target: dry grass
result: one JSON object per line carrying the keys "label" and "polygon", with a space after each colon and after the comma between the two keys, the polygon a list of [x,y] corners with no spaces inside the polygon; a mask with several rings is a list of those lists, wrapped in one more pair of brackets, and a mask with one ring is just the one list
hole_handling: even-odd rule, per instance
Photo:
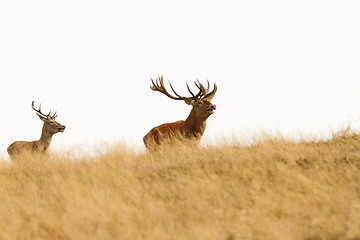
{"label": "dry grass", "polygon": [[224,144],[215,148],[192,149],[185,146],[174,147],[151,154],[147,153],[140,154],[119,146],[103,151],[96,157],[85,156],[81,161],[59,155],[37,158],[28,157],[17,163],[0,165],[0,239],[161,239],[305,239],[360,239],[360,137],[355,134],[342,134],[327,142],[305,142],[296,143],[279,138],[266,139],[251,147],[246,147],[239,144]]}

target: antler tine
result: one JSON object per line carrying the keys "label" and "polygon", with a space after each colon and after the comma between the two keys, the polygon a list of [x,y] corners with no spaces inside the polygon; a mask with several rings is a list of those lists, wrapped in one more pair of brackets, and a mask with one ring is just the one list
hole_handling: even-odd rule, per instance
{"label": "antler tine", "polygon": [[57,116],[57,111],[55,111],[55,112],[52,116],[51,113],[51,109],[48,115],[46,115],[46,116],[54,120],[58,115]]}
{"label": "antler tine", "polygon": [[201,84],[199,80],[197,78],[195,82],[194,80],[195,85],[201,90]]}
{"label": "antler tine", "polygon": [[156,91],[157,90],[156,85],[154,82],[154,81],[151,77],[151,81],[153,85],[149,87],[153,90]]}
{"label": "antler tine", "polygon": [[193,98],[194,96],[195,98],[195,96],[191,90],[188,84],[189,83],[186,83],[188,91],[189,91]]}
{"label": "antler tine", "polygon": [[194,82],[196,86],[199,90],[199,93],[193,97],[195,97],[195,99],[196,99],[203,96],[204,95],[203,92],[204,89],[203,86],[197,78],[197,81],[194,81]]}
{"label": "antler tine", "polygon": [[195,100],[202,95],[202,91],[201,88],[199,88],[200,90],[198,94],[194,95],[189,86],[188,83],[186,83],[188,91],[189,91],[192,96],[193,97],[184,97],[178,94],[174,89],[171,83],[170,82],[169,80],[169,84],[172,90],[175,94],[177,96],[183,100]]}
{"label": "antler tine", "polygon": [[34,111],[39,112],[41,108],[41,104],[40,103],[39,110],[35,109],[34,105],[34,101],[32,101],[32,106],[33,110],[36,110]]}
{"label": "antler tine", "polygon": [[161,89],[164,89],[163,79],[163,75],[162,75],[156,79],[156,83],[159,88],[159,85]]}
{"label": "antler tine", "polygon": [[184,97],[178,94],[174,89],[170,82],[169,83],[172,90],[175,94],[177,96],[183,100],[196,100],[200,95],[201,97],[201,91],[198,91],[200,92],[196,95],[194,95],[192,91],[190,89],[189,85],[186,83],[188,91],[189,91],[192,96],[193,97]]}
{"label": "antler tine", "polygon": [[[183,100],[183,98],[177,94],[178,98],[173,96],[170,94],[169,94],[164,85],[163,76],[159,76],[161,77],[157,77],[155,83],[154,81],[151,77],[151,80],[153,84],[154,85],[150,87],[152,90],[161,92],[162,93],[172,99],[177,100]],[[170,83],[170,87],[173,89],[171,85]],[[174,93],[176,94],[175,90]]]}
{"label": "antler tine", "polygon": [[55,113],[50,117],[54,119],[59,115],[57,115],[57,111],[55,111]]}
{"label": "antler tine", "polygon": [[163,92],[164,88],[163,90],[163,83],[162,76],[157,78],[156,79],[154,83],[154,81],[151,77],[151,80],[153,84],[153,86],[150,86],[151,89],[155,91],[158,91]]}
{"label": "antler tine", "polygon": [[210,89],[210,84],[208,80],[207,79],[207,85],[206,92],[207,94]]}
{"label": "antler tine", "polygon": [[198,97],[201,97],[205,95],[206,94],[205,92],[206,90],[199,80],[197,78],[197,81],[194,81],[195,84],[198,88],[200,90],[198,94]]}
{"label": "antler tine", "polygon": [[200,80],[197,80],[199,84],[202,88],[202,92],[203,92],[202,96],[205,96],[207,93],[208,95],[208,93],[210,89],[210,85],[208,79],[207,82],[207,87],[206,88],[198,81]]}
{"label": "antler tine", "polygon": [[169,84],[172,90],[177,97],[178,97],[182,100],[186,99],[186,97],[184,97],[178,94],[174,89],[170,81],[169,80]]}
{"label": "antler tine", "polygon": [[214,96],[217,90],[217,86],[215,82],[214,85],[213,91],[212,91],[204,96],[203,98],[209,100],[210,101]]}
{"label": "antler tine", "polygon": [[41,104],[39,104],[39,109],[37,109],[39,110],[35,109],[34,105],[34,101],[32,101],[32,109],[43,116],[47,117],[47,115],[43,114],[41,111]]}

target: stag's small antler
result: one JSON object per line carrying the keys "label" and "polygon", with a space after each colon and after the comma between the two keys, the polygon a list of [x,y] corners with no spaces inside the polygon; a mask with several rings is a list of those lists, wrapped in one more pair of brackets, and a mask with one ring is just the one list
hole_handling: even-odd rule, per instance
{"label": "stag's small antler", "polygon": [[169,84],[173,92],[176,96],[176,97],[171,95],[166,89],[164,83],[163,76],[161,76],[156,78],[155,82],[151,77],[151,80],[153,84],[150,88],[155,91],[158,91],[162,93],[172,99],[177,100],[183,100],[187,102],[191,101],[195,101],[196,99],[201,98],[211,99],[214,95],[216,91],[216,84],[214,84],[214,89],[212,92],[208,93],[210,86],[209,82],[207,80],[207,88],[206,88],[201,84],[199,80],[195,81],[195,85],[199,90],[199,92],[195,95],[191,90],[188,84],[186,84],[188,90],[192,96],[193,97],[185,97],[178,94],[174,89],[172,85],[169,80]]}
{"label": "stag's small antler", "polygon": [[32,109],[37,112],[37,114],[42,116],[43,117],[48,118],[46,119],[51,119],[55,120],[55,118],[59,115],[55,114],[58,112],[54,111],[56,112],[52,115],[51,114],[51,109],[48,115],[47,113],[47,115],[42,113],[41,110],[41,104],[39,104],[39,109],[37,109],[39,110],[35,109],[34,105],[34,101],[32,101]]}

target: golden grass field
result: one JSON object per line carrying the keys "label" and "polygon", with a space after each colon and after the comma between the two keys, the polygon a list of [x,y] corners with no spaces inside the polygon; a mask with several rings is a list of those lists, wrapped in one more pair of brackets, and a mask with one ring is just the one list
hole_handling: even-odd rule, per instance
{"label": "golden grass field", "polygon": [[4,163],[0,165],[0,239],[72,239],[76,240],[107,239],[212,239],[216,240],[257,239],[311,240],[326,239],[360,239],[360,135],[346,133],[327,141],[293,141],[275,137],[265,138],[249,147],[236,142],[198,148],[190,148],[185,145],[163,149],[155,153],[137,152],[119,144],[100,150],[96,156],[84,156],[80,159],[59,154],[53,154],[46,157],[27,157],[15,163]]}

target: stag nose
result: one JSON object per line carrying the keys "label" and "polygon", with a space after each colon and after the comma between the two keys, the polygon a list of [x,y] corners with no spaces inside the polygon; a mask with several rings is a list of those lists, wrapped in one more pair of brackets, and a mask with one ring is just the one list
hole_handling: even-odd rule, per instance
{"label": "stag nose", "polygon": [[213,104],[213,109],[216,110],[216,106],[217,105]]}

